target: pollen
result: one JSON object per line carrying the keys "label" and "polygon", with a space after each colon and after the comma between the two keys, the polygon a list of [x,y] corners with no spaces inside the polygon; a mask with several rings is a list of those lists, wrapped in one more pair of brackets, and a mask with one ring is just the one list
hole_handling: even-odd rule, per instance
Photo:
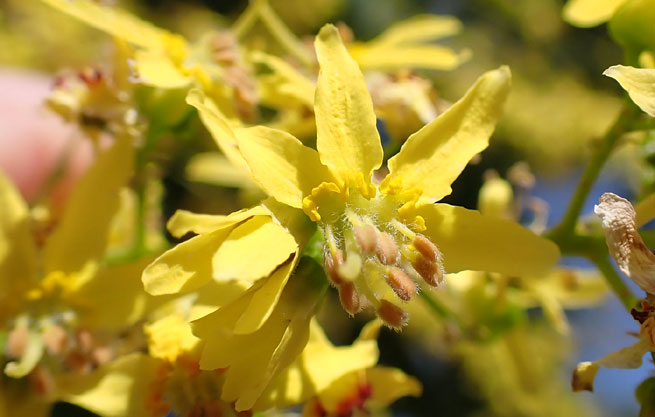
{"label": "pollen", "polygon": [[367,198],[357,192],[344,197],[343,205],[334,204],[334,199],[330,205],[316,204],[321,219],[320,224],[326,240],[324,252],[324,266],[332,285],[338,289],[341,304],[348,314],[353,315],[371,305],[380,317],[390,328],[401,329],[407,322],[408,316],[403,306],[417,295],[422,285],[433,287],[442,283],[444,274],[442,255],[435,243],[421,233],[421,219],[405,220],[397,214],[401,205],[393,196],[383,195]]}

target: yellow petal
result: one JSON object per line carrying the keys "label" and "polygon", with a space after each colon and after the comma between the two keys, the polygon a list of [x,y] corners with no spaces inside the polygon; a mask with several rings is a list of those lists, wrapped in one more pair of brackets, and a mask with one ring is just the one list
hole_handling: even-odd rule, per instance
{"label": "yellow petal", "polygon": [[479,212],[445,204],[431,204],[418,207],[412,214],[423,217],[427,229],[424,233],[436,244],[443,255],[446,272],[456,272],[464,270],[474,270],[494,272],[510,275],[538,275],[547,272],[558,259],[559,251],[556,245],[511,221],[481,215]]}
{"label": "yellow petal", "polygon": [[655,118],[655,69],[645,69],[619,65],[615,65],[605,70],[603,74],[616,80],[628,93],[633,102],[639,106],[642,110],[651,116]]}
{"label": "yellow petal", "polygon": [[461,31],[462,25],[458,19],[450,16],[442,16],[426,14],[420,14],[393,24],[392,26],[370,42],[372,44],[386,43],[387,44],[400,44],[425,42],[442,38],[456,34]]}
{"label": "yellow petal", "polygon": [[163,365],[161,361],[139,353],[133,353],[122,357],[86,375],[66,375],[57,380],[58,390],[58,397],[65,401],[75,404],[105,417],[148,417],[152,416],[151,411],[146,408],[150,388],[155,380],[157,369]]}
{"label": "yellow petal", "polygon": [[564,20],[575,26],[582,27],[590,27],[598,25],[608,21],[619,7],[628,0],[569,0],[562,10]]}
{"label": "yellow petal", "polygon": [[366,379],[371,385],[372,398],[378,406],[386,407],[398,399],[407,396],[419,397],[422,392],[422,385],[417,379],[406,374],[402,370],[394,368],[377,366],[366,370]]}
{"label": "yellow petal", "polygon": [[459,53],[447,47],[436,45],[414,45],[410,46],[381,44],[372,46],[354,45],[350,50],[352,56],[363,70],[373,70],[390,71],[410,68],[432,70],[453,70],[471,58],[470,50],[465,50]]}
{"label": "yellow petal", "polygon": [[80,312],[81,325],[95,328],[122,329],[135,323],[145,317],[145,315],[169,299],[168,297],[154,297],[146,293],[140,278],[144,269],[153,258],[145,258],[134,262],[120,265],[104,267],[89,280],[69,296],[72,305],[77,305]]}
{"label": "yellow petal", "polygon": [[47,240],[44,250],[44,268],[46,273],[57,270],[70,273],[81,269],[86,262],[101,259],[106,249],[111,222],[119,208],[121,188],[126,185],[132,175],[134,151],[131,139],[126,137],[117,138],[111,148],[103,151],[75,187],[62,218],[55,231]]}
{"label": "yellow petal", "polygon": [[393,193],[415,190],[422,191],[424,199],[436,201],[451,193],[450,184],[455,180],[472,157],[487,147],[489,139],[501,114],[503,105],[510,89],[511,73],[507,67],[502,67],[496,70],[485,73],[469,90],[464,97],[436,119],[409,137],[397,155],[390,159],[388,164],[390,172],[381,185],[382,192]]}
{"label": "yellow petal", "polygon": [[199,288],[212,279],[212,257],[229,234],[230,229],[222,229],[194,237],[165,252],[143,271],[142,280],[146,291],[153,295],[171,294],[192,291]]}
{"label": "yellow petal", "polygon": [[7,362],[3,372],[8,376],[14,378],[20,378],[24,377],[34,369],[42,358],[44,351],[44,343],[40,334],[33,331],[29,331],[26,342],[25,350],[19,360]]}
{"label": "yellow petal", "polygon": [[228,121],[211,98],[207,97],[201,90],[194,89],[189,92],[186,99],[187,103],[196,108],[203,123],[209,131],[217,145],[234,166],[237,169],[249,172],[248,166],[238,150],[237,143],[233,130]]}
{"label": "yellow petal", "polygon": [[10,296],[18,290],[17,286],[23,285],[30,286],[36,278],[37,268],[36,248],[33,241],[29,214],[27,205],[9,179],[0,171],[0,205],[1,209],[0,220],[0,291],[1,297]]}
{"label": "yellow petal", "polygon": [[170,47],[170,43],[184,44],[184,40],[180,37],[157,27],[127,12],[115,7],[103,6],[92,0],[41,0],[45,3],[100,30],[138,46],[149,49],[158,50],[164,50]]}
{"label": "yellow petal", "polygon": [[236,227],[218,249],[212,258],[213,270],[213,278],[217,281],[227,281],[236,279],[253,281],[268,275],[278,266],[288,259],[298,246],[294,238],[285,228],[278,224],[269,216],[257,216]]}
{"label": "yellow petal", "polygon": [[213,215],[193,213],[185,210],[177,210],[167,223],[167,228],[173,236],[179,238],[191,232],[197,234],[206,234],[221,229],[225,229],[250,218],[257,215],[271,215],[267,209],[260,205],[252,208],[240,210],[229,215]]}
{"label": "yellow petal", "polygon": [[315,109],[317,132],[317,147],[321,161],[325,165],[343,182],[349,182],[350,178],[361,174],[364,181],[369,182],[373,170],[381,165],[383,153],[376,125],[376,118],[364,78],[356,63],[349,55],[343,44],[337,29],[332,25],[325,25],[320,31],[314,42],[320,68],[317,84],[315,100]]}
{"label": "yellow petal", "polygon": [[243,313],[237,321],[234,327],[235,334],[246,334],[251,333],[259,329],[268,319],[273,311],[292,272],[297,264],[298,258],[298,253],[296,252],[293,259],[281,266],[265,279],[260,288],[255,291],[248,305]]}
{"label": "yellow petal", "polygon": [[286,108],[302,105],[310,109],[313,107],[314,101],[315,86],[313,82],[284,60],[272,55],[266,54],[256,50],[250,57],[255,63],[267,66],[271,72],[258,75],[257,78],[260,103],[273,107]]}
{"label": "yellow petal", "polygon": [[191,78],[181,72],[174,62],[166,55],[160,53],[143,50],[137,50],[134,54],[134,69],[138,74],[140,83],[147,85],[160,88],[171,89],[186,87],[192,82]]}
{"label": "yellow petal", "polygon": [[635,216],[636,227],[639,228],[643,226],[655,217],[655,194],[652,194],[640,201],[635,207],[636,217]]}
{"label": "yellow petal", "polygon": [[189,181],[209,184],[221,187],[244,189],[256,189],[256,185],[252,179],[250,173],[245,170],[235,169],[235,166],[223,155],[218,152],[205,152],[198,153],[191,157],[185,168],[185,178]]}
{"label": "yellow petal", "polygon": [[288,133],[262,126],[243,129],[239,129],[235,131],[240,151],[248,164],[254,179],[265,192],[281,202],[296,208],[302,208],[302,200],[305,196],[310,195],[313,188],[324,182],[333,182],[334,180],[328,169],[322,164],[316,151],[303,145],[300,141]]}

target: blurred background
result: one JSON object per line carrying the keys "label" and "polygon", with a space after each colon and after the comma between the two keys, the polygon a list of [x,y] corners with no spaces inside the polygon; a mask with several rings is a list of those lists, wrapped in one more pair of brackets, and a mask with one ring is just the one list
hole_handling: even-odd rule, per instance
{"label": "blurred background", "polygon": [[[588,29],[573,28],[561,19],[562,0],[550,0],[270,0],[275,10],[299,37],[310,37],[326,22],[343,22],[351,28],[356,40],[369,41],[395,22],[423,12],[456,16],[464,23],[460,34],[439,42],[458,50],[470,50],[473,56],[455,71],[418,71],[419,75],[431,81],[438,96],[454,103],[482,72],[507,63],[513,72],[513,89],[491,146],[457,179],[448,202],[476,209],[480,189],[490,169],[503,178],[517,162],[526,161],[536,181],[528,193],[547,202],[547,225],[556,224],[565,209],[590,151],[618,114],[623,94],[616,82],[601,75],[607,67],[622,62],[622,51],[608,37],[605,26]],[[595,393],[573,394],[569,388],[570,375],[577,361],[596,359],[632,342],[626,332],[636,330],[635,323],[612,294],[594,307],[567,312],[571,325],[570,336],[557,335],[543,320],[539,309],[528,310],[526,318],[507,318],[511,323],[504,335],[473,343],[452,343],[452,330],[427,318],[401,334],[385,331],[380,338],[381,363],[396,366],[417,377],[425,384],[423,397],[403,399],[394,405],[394,416],[573,416],[634,416],[639,412],[633,391],[643,379],[654,372],[650,362],[638,370],[602,370],[596,381]],[[17,181],[29,182],[39,169],[22,169],[32,164],[43,167],[57,147],[44,149],[43,144],[52,142],[53,129],[17,126],[26,109],[35,107],[62,70],[100,63],[109,56],[108,37],[33,0],[0,0],[0,85],[8,86],[0,97],[0,164]],[[246,0],[186,1],[160,0],[108,1],[195,41],[207,30],[229,26],[247,6]],[[228,212],[249,198],[243,191],[186,180],[183,169],[193,153],[211,148],[211,141],[201,132],[169,164],[164,183],[166,216],[179,207],[204,212]],[[591,213],[595,200],[609,190],[632,200],[653,189],[654,180],[645,138],[627,139],[609,162],[585,206],[585,214]],[[352,342],[364,319],[349,320],[334,298],[323,309],[321,318],[330,337],[339,344]],[[54,415],[88,415],[62,403],[54,409]],[[579,259],[566,259],[568,267],[590,268]],[[30,114],[38,119],[52,117],[45,110]],[[31,192],[28,186],[21,188],[28,198]]]}

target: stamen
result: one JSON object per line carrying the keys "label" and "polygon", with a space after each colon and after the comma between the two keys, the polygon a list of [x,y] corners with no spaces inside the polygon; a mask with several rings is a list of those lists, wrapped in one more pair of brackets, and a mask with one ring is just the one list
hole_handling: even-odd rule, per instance
{"label": "stamen", "polygon": [[339,295],[341,303],[343,307],[351,316],[358,313],[360,310],[360,302],[359,295],[356,290],[354,284],[351,282],[343,282],[339,287]]}
{"label": "stamen", "polygon": [[432,286],[436,286],[442,282],[444,273],[442,267],[436,262],[430,260],[421,254],[412,262],[412,265],[417,272],[424,280],[428,285]]}
{"label": "stamen", "polygon": [[392,267],[386,277],[386,281],[391,287],[399,298],[407,303],[417,292],[417,287],[415,282],[401,269],[397,267]]}
{"label": "stamen", "polygon": [[336,249],[332,254],[326,254],[325,263],[325,267],[329,277],[334,285],[339,286],[344,280],[339,274],[338,270],[339,266],[344,263],[344,258],[343,253],[340,249]]}
{"label": "stamen", "polygon": [[394,238],[390,234],[383,232],[377,233],[377,242],[376,253],[378,258],[383,264],[387,265],[391,265],[396,263],[398,259],[400,253],[397,245]]}
{"label": "stamen", "polygon": [[386,300],[381,300],[379,307],[377,309],[378,316],[389,326],[395,329],[399,329],[406,325],[408,318],[408,314],[403,310],[401,308]]}
{"label": "stamen", "polygon": [[375,252],[377,245],[377,233],[374,227],[370,225],[364,225],[360,226],[355,226],[353,230],[358,243],[363,253],[367,254],[371,254]]}
{"label": "stamen", "polygon": [[433,262],[441,262],[441,254],[439,250],[435,244],[425,237],[421,235],[416,235],[412,242],[415,248],[425,257],[429,260]]}
{"label": "stamen", "polygon": [[392,219],[390,223],[394,228],[409,239],[412,240],[417,236],[417,234],[404,224],[396,219]]}

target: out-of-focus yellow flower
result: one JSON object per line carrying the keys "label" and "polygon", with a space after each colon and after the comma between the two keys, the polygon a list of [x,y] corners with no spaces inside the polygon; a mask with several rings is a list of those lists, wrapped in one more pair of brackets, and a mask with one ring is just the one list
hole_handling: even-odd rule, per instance
{"label": "out-of-focus yellow flower", "polygon": [[111,360],[122,341],[110,339],[139,321],[152,305],[152,298],[145,293],[137,277],[146,263],[141,261],[113,266],[104,264],[112,220],[118,210],[120,190],[131,177],[133,162],[133,147],[129,138],[117,138],[110,148],[100,152],[96,161],[76,186],[63,214],[56,224],[41,223],[30,216],[29,208],[6,178],[0,176],[0,201],[4,211],[0,225],[0,283],[1,291],[0,325],[9,334],[3,348],[7,353],[3,362],[5,375],[23,380],[15,381],[3,377],[2,383],[10,393],[13,385],[29,382],[30,392],[36,395],[25,403],[51,402],[63,395],[56,378],[64,371],[81,376],[92,368]]}
{"label": "out-of-focus yellow flower", "polygon": [[101,5],[91,0],[64,1],[60,0],[42,0],[47,4],[117,38],[129,43],[136,48],[132,58],[133,70],[141,83],[164,89],[189,88],[194,85],[201,88],[214,98],[224,113],[230,117],[234,117],[238,114],[246,118],[253,118],[255,96],[253,84],[246,68],[239,55],[238,46],[229,32],[209,34],[195,44],[190,44],[182,36],[157,27],[117,8]]}
{"label": "out-of-focus yellow flower", "polygon": [[[382,154],[371,101],[361,72],[346,50],[335,26],[324,26],[315,41],[320,68],[314,108],[316,116],[318,152],[305,146],[288,133],[260,126],[225,132],[234,136],[255,180],[261,188],[280,202],[303,210],[321,228],[327,243],[325,255],[326,268],[334,284],[339,287],[342,303],[349,313],[354,314],[361,309],[360,295],[375,308],[388,325],[400,329],[408,318],[400,306],[417,292],[416,279],[435,286],[441,281],[444,265],[447,270],[477,269],[517,274],[548,270],[559,254],[556,246],[509,221],[482,217],[477,212],[443,204],[431,204],[450,193],[450,185],[471,157],[486,147],[509,89],[510,73],[506,67],[483,75],[463,98],[440,117],[410,137],[399,153],[389,161],[389,175],[377,186],[370,181],[373,171],[381,166]],[[502,255],[513,253],[511,260]]]}
{"label": "out-of-focus yellow flower", "polygon": [[628,66],[616,65],[604,70],[603,74],[616,80],[628,93],[633,102],[639,106],[642,110],[651,116],[655,118],[655,69],[643,68],[636,68]]}

